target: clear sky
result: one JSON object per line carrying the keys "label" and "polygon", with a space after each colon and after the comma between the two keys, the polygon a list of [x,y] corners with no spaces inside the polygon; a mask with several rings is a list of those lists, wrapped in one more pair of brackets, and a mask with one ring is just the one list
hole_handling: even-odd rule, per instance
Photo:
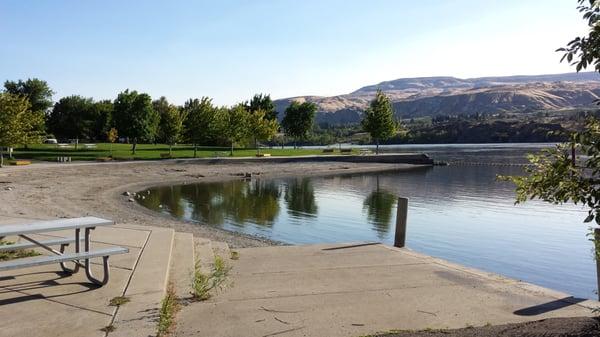
{"label": "clear sky", "polygon": [[176,1],[76,0],[68,1],[0,0],[0,81],[36,77],[47,81],[56,92],[55,98],[75,94],[98,98],[114,98],[118,92],[127,88],[150,93],[154,98],[163,95],[178,105],[191,97],[211,96],[219,104],[233,104],[260,92],[269,93],[275,98],[304,95],[333,95],[351,92],[362,86],[403,77],[440,76],[469,77],[570,72],[574,68],[559,63],[560,55],[553,51],[588,30],[576,9],[577,0],[362,0],[320,0]]}

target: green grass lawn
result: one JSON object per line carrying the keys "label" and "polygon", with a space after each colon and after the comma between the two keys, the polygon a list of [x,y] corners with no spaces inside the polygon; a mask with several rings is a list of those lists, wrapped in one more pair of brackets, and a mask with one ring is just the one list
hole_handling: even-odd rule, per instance
{"label": "green grass lawn", "polygon": [[[108,157],[111,155],[109,143],[98,143],[94,149],[86,149],[81,143],[76,151],[73,146],[69,148],[60,148],[56,145],[50,144],[31,145],[26,148],[21,147],[14,150],[14,157],[17,159],[25,159],[47,161],[56,161],[57,158],[62,156],[69,157],[74,161],[90,161]],[[138,144],[136,154],[131,154],[131,144],[113,144],[112,156],[114,160],[148,160],[163,159],[160,154],[167,155],[169,151],[169,146],[162,144]],[[261,153],[268,153],[272,156],[292,156],[325,154],[322,149],[284,149],[273,147],[275,148],[261,148]],[[203,158],[218,157],[229,157],[229,148],[223,147],[198,147],[197,157]],[[172,158],[193,158],[194,151],[192,145],[179,145],[173,147]],[[234,150],[234,157],[251,157],[256,155],[256,149],[250,148],[240,148]],[[339,154],[337,148],[333,154]]]}

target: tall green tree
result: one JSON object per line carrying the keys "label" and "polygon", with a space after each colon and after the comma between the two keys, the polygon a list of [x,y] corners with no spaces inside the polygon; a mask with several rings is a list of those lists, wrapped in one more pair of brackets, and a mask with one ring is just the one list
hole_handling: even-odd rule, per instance
{"label": "tall green tree", "polygon": [[7,148],[20,144],[28,144],[40,141],[43,134],[39,130],[40,124],[44,124],[44,117],[43,112],[32,110],[29,102],[25,96],[6,93],[0,93],[0,167],[3,167],[3,148]]}
{"label": "tall green tree", "polygon": [[379,154],[379,149],[380,141],[384,141],[395,135],[397,131],[397,125],[394,116],[392,104],[389,98],[384,94],[382,90],[378,89],[375,97],[371,102],[369,108],[365,111],[363,119],[361,124],[364,130],[370,133],[371,137],[376,141],[376,153]]}
{"label": "tall green tree", "polygon": [[38,111],[47,112],[50,107],[52,107],[52,96],[54,93],[49,86],[47,82],[36,78],[32,78],[25,81],[21,80],[16,81],[7,81],[3,84],[7,92],[16,95],[23,95],[29,100],[31,107],[29,108],[33,111]]}
{"label": "tall green tree", "polygon": [[112,109],[112,102],[107,100],[98,102],[94,102],[92,98],[87,98],[76,95],[61,98],[54,106],[47,118],[47,130],[59,138],[80,139],[85,139],[97,141],[104,139],[111,123]]}
{"label": "tall green tree", "polygon": [[[5,89],[5,92],[16,95],[24,96],[30,103],[30,109],[34,112],[40,112],[45,116],[52,104],[52,96],[54,93],[49,86],[47,82],[36,78],[31,78],[24,81],[23,80],[13,81],[5,81],[4,85]],[[35,133],[44,134],[46,131],[46,126],[44,122],[35,124]]]}
{"label": "tall green tree", "polygon": [[223,135],[230,145],[230,155],[233,157],[234,145],[246,139],[249,135],[249,113],[243,104],[238,104],[228,109],[224,109],[222,128],[222,133]]}
{"label": "tall green tree", "polygon": [[248,110],[252,113],[259,111],[263,111],[266,119],[273,120],[277,120],[277,112],[275,108],[275,105],[271,99],[270,95],[266,94],[255,94],[251,100],[246,105]]}
{"label": "tall green tree", "polygon": [[101,100],[94,103],[91,108],[90,117],[92,124],[89,135],[88,134],[89,139],[97,141],[104,140],[108,140],[107,135],[110,130],[114,125],[113,118],[113,102],[110,100]]}
{"label": "tall green tree", "polygon": [[194,159],[197,155],[197,147],[201,144],[215,144],[221,135],[220,133],[222,117],[219,115],[223,112],[214,106],[211,99],[207,97],[203,97],[200,99],[190,99],[184,103],[183,110],[186,117],[184,124],[184,139],[194,145]]}
{"label": "tall green tree", "polygon": [[266,117],[266,113],[262,110],[259,109],[249,114],[248,119],[248,123],[249,133],[252,137],[258,154],[260,154],[260,146],[259,141],[267,140],[271,140],[275,135],[278,131],[279,125],[276,119],[270,119]]}
{"label": "tall green tree", "polygon": [[156,136],[159,120],[159,115],[154,111],[151,98],[148,94],[131,91],[127,89],[119,94],[115,100],[113,110],[113,117],[116,127],[122,136],[129,138],[132,143],[132,153],[135,154],[138,142],[153,142]]}
{"label": "tall green tree", "polygon": [[287,108],[285,111],[285,115],[282,121],[282,126],[286,134],[294,138],[294,148],[297,148],[297,140],[306,138],[306,137],[313,126],[317,109],[317,105],[311,102],[306,102],[300,103],[294,100]]}
{"label": "tall green tree", "polygon": [[169,103],[163,95],[159,100],[155,100],[153,103],[154,110],[159,114],[160,120],[158,130],[158,139],[163,142],[169,145],[169,155],[172,155],[172,146],[181,139],[183,128],[183,123],[185,119],[185,110],[179,108]]}
{"label": "tall green tree", "polygon": [[75,95],[61,98],[54,106],[47,119],[48,130],[57,137],[62,138],[74,139],[91,138],[96,122],[93,109],[94,103],[92,98],[86,98]]}

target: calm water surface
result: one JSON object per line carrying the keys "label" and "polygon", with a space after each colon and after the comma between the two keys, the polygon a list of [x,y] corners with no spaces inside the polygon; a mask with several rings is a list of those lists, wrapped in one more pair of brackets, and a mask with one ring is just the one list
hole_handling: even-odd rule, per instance
{"label": "calm water surface", "polygon": [[[409,197],[407,246],[414,250],[462,264],[563,291],[579,297],[595,298],[595,266],[592,253],[592,245],[587,239],[587,227],[582,221],[586,215],[585,209],[571,205],[556,206],[537,201],[514,206],[514,188],[511,184],[496,181],[496,175],[517,175],[522,173],[522,167],[489,165],[473,166],[452,165],[407,171],[341,175],[336,176],[208,183],[152,188],[140,203],[148,208],[183,219],[294,244],[309,243],[367,241],[393,242],[397,196]],[[548,145],[511,144],[504,145],[403,146],[393,151],[427,152],[437,160],[494,163],[525,163],[524,154]]]}

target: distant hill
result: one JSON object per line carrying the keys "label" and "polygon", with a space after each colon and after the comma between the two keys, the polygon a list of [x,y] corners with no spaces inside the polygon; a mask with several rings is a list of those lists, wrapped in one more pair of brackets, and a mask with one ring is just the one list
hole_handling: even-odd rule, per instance
{"label": "distant hill", "polygon": [[304,96],[275,100],[276,107],[282,118],[284,109],[294,100],[315,102],[319,108],[316,121],[335,124],[346,123],[354,123],[360,121],[362,112],[367,106],[378,88],[384,90],[392,99],[397,116],[403,118],[426,116],[471,114],[475,113],[490,114],[501,112],[528,112],[542,110],[555,110],[591,106],[595,100],[600,99],[600,74],[593,72],[524,76],[488,77],[465,79],[446,77],[403,78],[363,87],[349,94],[328,97],[314,96]]}

